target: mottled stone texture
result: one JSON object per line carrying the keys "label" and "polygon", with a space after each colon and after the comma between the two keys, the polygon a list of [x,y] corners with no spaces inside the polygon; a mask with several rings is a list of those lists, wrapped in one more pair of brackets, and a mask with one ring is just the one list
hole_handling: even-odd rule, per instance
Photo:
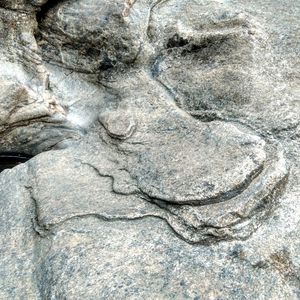
{"label": "mottled stone texture", "polygon": [[297,1],[187,0],[0,0],[0,153],[21,153],[34,157],[25,163],[0,173],[0,299],[276,299],[300,299],[300,125],[299,72],[300,6]]}

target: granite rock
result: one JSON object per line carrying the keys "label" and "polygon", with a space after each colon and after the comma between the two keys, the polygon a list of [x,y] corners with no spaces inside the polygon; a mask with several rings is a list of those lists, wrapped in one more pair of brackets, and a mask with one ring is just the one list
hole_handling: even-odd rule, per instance
{"label": "granite rock", "polygon": [[293,1],[274,1],[208,0],[200,1],[166,0],[55,0],[0,0],[0,153],[21,153],[34,157],[26,162],[0,174],[1,255],[0,266],[0,299],[300,299],[300,171],[299,32],[300,5]]}

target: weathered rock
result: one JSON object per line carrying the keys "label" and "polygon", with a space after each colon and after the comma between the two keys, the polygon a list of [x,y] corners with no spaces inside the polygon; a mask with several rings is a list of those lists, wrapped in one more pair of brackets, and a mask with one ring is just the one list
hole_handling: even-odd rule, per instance
{"label": "weathered rock", "polygon": [[125,110],[119,110],[121,111],[116,111],[109,113],[103,113],[99,115],[99,120],[105,128],[110,136],[114,138],[121,139],[121,140],[129,138],[133,133],[136,127],[136,123],[133,117]]}
{"label": "weathered rock", "polygon": [[300,235],[300,197],[299,88],[299,54],[298,50],[300,6],[292,1],[232,1],[132,0],[119,1],[73,0],[51,1],[0,0],[0,151],[37,155],[26,163],[0,173],[1,256],[0,267],[0,299],[298,299],[300,295]]}

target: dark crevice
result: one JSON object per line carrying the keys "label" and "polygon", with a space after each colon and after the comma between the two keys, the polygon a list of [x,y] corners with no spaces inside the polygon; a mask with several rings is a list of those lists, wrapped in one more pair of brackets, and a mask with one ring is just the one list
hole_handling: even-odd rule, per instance
{"label": "dark crevice", "polygon": [[27,161],[32,158],[32,156],[25,154],[21,153],[9,152],[3,152],[1,153],[0,154],[0,172],[4,171],[3,170],[12,168],[18,165]]}
{"label": "dark crevice", "polygon": [[204,122],[209,122],[218,121],[222,120],[222,118],[219,113],[220,112],[212,111],[197,110],[193,111],[187,111],[187,113],[188,113],[196,119],[201,121]]}
{"label": "dark crevice", "polygon": [[48,0],[45,4],[40,7],[40,9],[37,13],[36,18],[38,23],[41,23],[46,16],[49,11],[60,3],[65,2],[65,0]]}
{"label": "dark crevice", "polygon": [[182,47],[186,46],[189,42],[188,40],[181,37],[177,34],[176,33],[173,37],[168,40],[167,45],[166,44],[167,49],[172,48]]}
{"label": "dark crevice", "polygon": [[105,53],[104,57],[99,66],[99,70],[102,71],[107,71],[114,68],[115,67],[117,62],[113,60],[112,60],[108,57],[106,53]]}

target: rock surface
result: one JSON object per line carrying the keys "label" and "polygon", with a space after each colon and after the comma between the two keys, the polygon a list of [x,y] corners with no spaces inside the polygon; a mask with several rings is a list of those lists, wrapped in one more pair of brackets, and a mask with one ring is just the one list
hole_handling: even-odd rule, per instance
{"label": "rock surface", "polygon": [[285,299],[300,299],[300,127],[299,70],[300,6],[296,1],[187,0],[56,0],[0,0],[0,152],[4,155],[12,152],[34,157],[25,163],[0,173],[1,254],[0,267],[0,299]]}

